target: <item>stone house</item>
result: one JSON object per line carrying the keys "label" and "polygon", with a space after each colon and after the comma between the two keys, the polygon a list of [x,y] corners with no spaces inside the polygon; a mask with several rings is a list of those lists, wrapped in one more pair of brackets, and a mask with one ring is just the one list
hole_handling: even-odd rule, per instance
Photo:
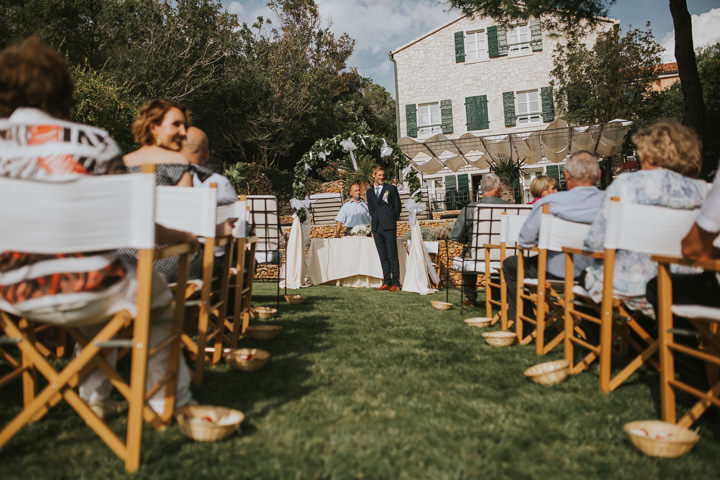
{"label": "stone house", "polygon": [[[469,133],[491,139],[495,136],[545,129],[556,118],[550,72],[553,68],[553,51],[562,38],[543,30],[538,19],[505,27],[492,19],[463,15],[391,51],[389,55],[394,64],[397,100],[398,139],[422,142],[441,133],[451,141]],[[463,163],[456,171],[446,166],[435,173],[423,175],[423,182],[431,197],[442,200],[446,187],[465,188],[473,199],[482,174],[488,171],[487,165]],[[520,193],[526,192],[532,178],[538,174],[547,173],[559,177],[561,171],[556,160],[551,163],[544,157],[539,163],[523,167]],[[600,33],[616,26],[618,21],[604,18],[582,40],[591,46]]]}

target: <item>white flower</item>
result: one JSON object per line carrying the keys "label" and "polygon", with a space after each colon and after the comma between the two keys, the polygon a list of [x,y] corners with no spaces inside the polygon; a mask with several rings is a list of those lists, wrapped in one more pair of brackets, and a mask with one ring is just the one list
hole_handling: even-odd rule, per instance
{"label": "white flower", "polygon": [[361,224],[359,225],[355,225],[357,226],[351,228],[350,233],[351,236],[366,236],[371,233],[371,229],[369,225]]}
{"label": "white flower", "polygon": [[345,152],[352,152],[352,151],[357,149],[357,147],[353,142],[351,138],[348,138],[340,142],[340,144]]}

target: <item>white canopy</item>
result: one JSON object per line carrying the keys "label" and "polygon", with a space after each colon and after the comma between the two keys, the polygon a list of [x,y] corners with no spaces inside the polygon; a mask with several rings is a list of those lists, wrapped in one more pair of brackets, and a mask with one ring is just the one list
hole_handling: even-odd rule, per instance
{"label": "white canopy", "polygon": [[588,150],[602,156],[611,156],[619,153],[625,137],[632,124],[631,121],[618,119],[602,124],[586,126],[570,126],[563,120],[559,119],[549,123],[545,129],[513,133],[479,136],[469,132],[455,139],[451,139],[442,134],[437,134],[423,141],[408,137],[401,138],[398,143],[404,153],[409,157],[414,168],[423,174],[437,173],[446,167],[454,172],[468,165],[481,169],[490,167],[488,161],[502,154],[521,161],[528,165],[536,164],[545,158],[554,163],[563,161],[569,154],[582,150]]}

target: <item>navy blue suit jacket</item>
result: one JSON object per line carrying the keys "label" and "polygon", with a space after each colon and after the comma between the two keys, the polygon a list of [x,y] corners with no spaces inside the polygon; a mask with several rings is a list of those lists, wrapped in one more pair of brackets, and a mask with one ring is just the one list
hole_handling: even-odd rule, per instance
{"label": "navy blue suit jacket", "polygon": [[383,183],[379,199],[375,194],[375,190],[374,185],[369,188],[366,193],[369,210],[371,217],[371,228],[373,232],[380,230],[395,230],[397,221],[401,213],[402,206],[398,192],[395,186]]}

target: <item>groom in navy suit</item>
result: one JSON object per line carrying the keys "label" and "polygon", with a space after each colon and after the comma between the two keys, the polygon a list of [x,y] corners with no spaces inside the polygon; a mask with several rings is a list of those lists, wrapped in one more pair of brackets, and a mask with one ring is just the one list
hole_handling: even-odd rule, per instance
{"label": "groom in navy suit", "polygon": [[383,183],[385,171],[383,167],[377,165],[371,173],[375,184],[365,192],[371,218],[371,228],[383,271],[383,285],[377,289],[395,292],[400,289],[400,273],[396,239],[397,221],[401,212],[401,201],[397,190],[395,186]]}

